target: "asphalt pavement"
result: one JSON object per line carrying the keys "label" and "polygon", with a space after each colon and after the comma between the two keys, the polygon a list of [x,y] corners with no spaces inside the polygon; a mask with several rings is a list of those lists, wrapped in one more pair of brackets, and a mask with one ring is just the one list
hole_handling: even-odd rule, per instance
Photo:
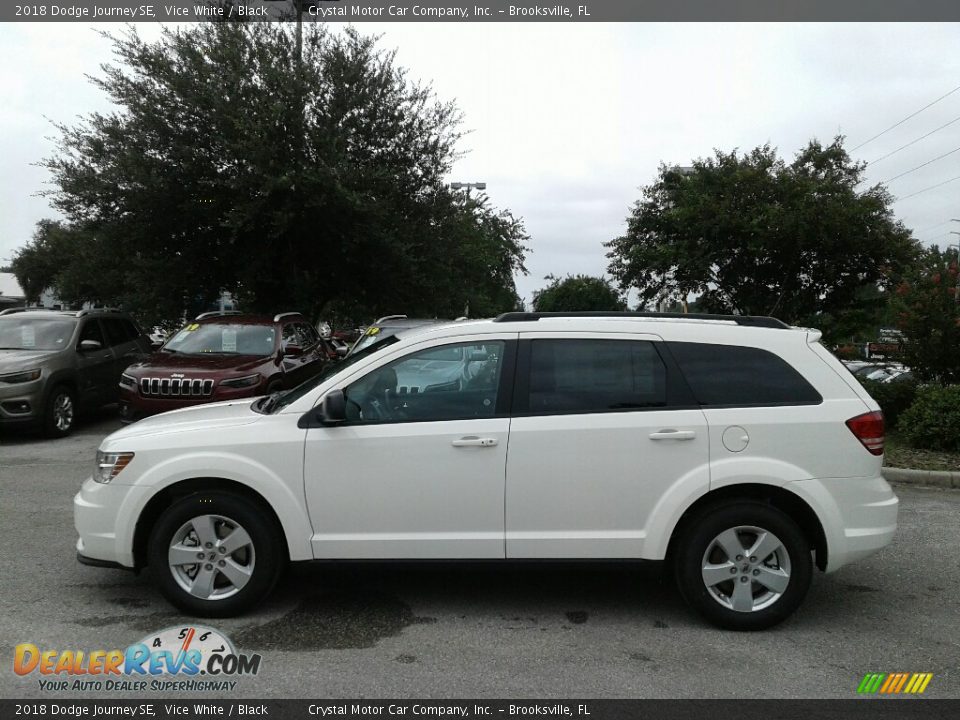
{"label": "asphalt pavement", "polygon": [[[927,698],[960,697],[960,491],[900,486],[901,526],[893,544],[879,554],[827,577],[818,571],[806,601],[794,617],[773,630],[749,634],[715,630],[688,610],[659,565],[626,563],[328,563],[291,568],[267,604],[245,617],[203,622],[228,634],[241,652],[262,654],[260,674],[240,679],[233,693],[203,693],[203,697],[588,698],[850,698],[866,672],[933,672]],[[0,698],[104,697],[104,693],[51,693],[40,689],[37,672],[20,678],[12,670],[13,646],[29,641],[44,649],[122,649],[154,631],[193,622],[174,611],[152,587],[148,575],[82,566],[75,561],[72,497],[89,472],[100,440],[119,425],[110,409],[83,423],[68,439],[52,440],[5,431],[0,436]],[[106,696],[135,698],[152,693],[117,692]]]}

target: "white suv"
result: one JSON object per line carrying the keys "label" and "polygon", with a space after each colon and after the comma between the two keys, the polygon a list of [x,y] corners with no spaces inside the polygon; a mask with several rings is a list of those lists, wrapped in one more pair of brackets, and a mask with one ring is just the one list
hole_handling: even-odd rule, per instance
{"label": "white suv", "polygon": [[285,562],[330,559],[630,558],[669,561],[687,602],[714,623],[728,628],[759,629],[783,620],[800,604],[810,584],[813,565],[830,572],[888,545],[896,529],[898,500],[881,475],[884,429],[878,406],[839,361],[819,344],[820,332],[787,326],[771,318],[627,313],[509,313],[498,318],[408,330],[372,345],[288,393],[174,411],[140,421],[105,438],[98,452],[96,471],[75,497],[78,559],[88,564],[137,568],[149,565],[160,589],[173,604],[191,615],[230,616],[251,607],[271,590]]}

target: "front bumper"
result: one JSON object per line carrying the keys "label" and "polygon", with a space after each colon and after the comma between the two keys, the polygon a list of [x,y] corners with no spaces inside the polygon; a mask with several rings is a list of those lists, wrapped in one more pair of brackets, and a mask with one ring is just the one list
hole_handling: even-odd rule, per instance
{"label": "front bumper", "polygon": [[74,498],[74,522],[78,537],[76,548],[78,559],[98,562],[99,566],[134,568],[133,539],[137,516],[137,501],[145,490],[136,486],[98,483],[89,477]]}
{"label": "front bumper", "polygon": [[34,381],[9,385],[5,383],[0,383],[0,424],[6,425],[29,424],[40,420],[43,412],[43,378]]}
{"label": "front bumper", "polygon": [[807,501],[819,517],[826,537],[828,557],[826,572],[832,572],[850,563],[872,555],[890,544],[896,532],[899,500],[883,476],[873,477],[819,479],[790,482],[786,487]]}

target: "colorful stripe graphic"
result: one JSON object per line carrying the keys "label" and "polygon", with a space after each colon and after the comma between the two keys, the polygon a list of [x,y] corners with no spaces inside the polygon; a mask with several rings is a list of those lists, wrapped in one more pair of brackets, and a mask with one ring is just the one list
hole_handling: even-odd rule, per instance
{"label": "colorful stripe graphic", "polygon": [[923,694],[933,677],[933,673],[867,673],[863,678],[857,689],[857,693],[864,694]]}

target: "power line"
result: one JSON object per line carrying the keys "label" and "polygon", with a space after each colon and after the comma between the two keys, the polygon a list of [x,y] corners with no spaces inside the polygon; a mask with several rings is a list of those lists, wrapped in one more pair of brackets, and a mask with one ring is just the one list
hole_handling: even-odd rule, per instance
{"label": "power line", "polygon": [[946,220],[942,222],[935,225],[926,227],[919,231],[917,231],[917,234],[923,234],[941,227],[948,224],[953,221],[949,220]]}
{"label": "power line", "polygon": [[900,174],[881,182],[881,184],[887,184],[898,179],[914,172],[954,153],[960,150],[960,146],[949,151],[926,162]]}
{"label": "power line", "polygon": [[869,162],[867,166],[871,166],[924,139],[949,126],[956,122],[960,121],[960,115],[952,120],[930,132],[880,157],[875,160]]}
{"label": "power line", "polygon": [[876,139],[884,135],[888,132],[894,129],[910,119],[954,93],[960,90],[960,85],[945,94],[904,118],[898,122],[853,148],[850,152],[854,152]]}
{"label": "power line", "polygon": [[928,187],[913,193],[909,195],[897,198],[896,201],[900,201],[908,199],[924,193],[960,179],[960,175],[949,179],[940,183]]}

